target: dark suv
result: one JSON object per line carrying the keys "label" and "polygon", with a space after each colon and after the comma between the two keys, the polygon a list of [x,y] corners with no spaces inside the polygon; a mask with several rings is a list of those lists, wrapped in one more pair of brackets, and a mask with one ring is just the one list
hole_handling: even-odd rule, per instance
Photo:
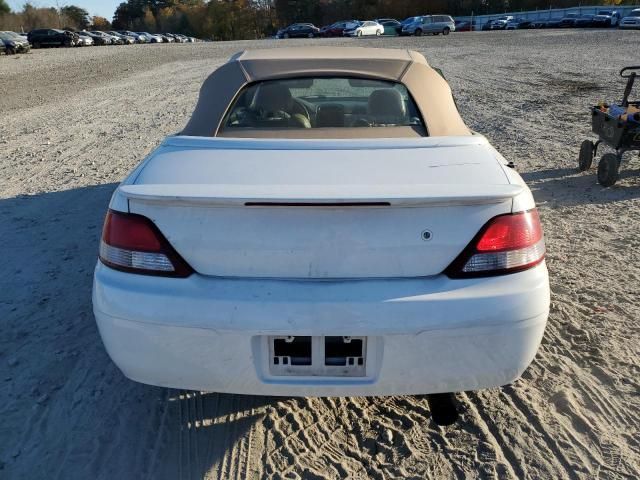
{"label": "dark suv", "polygon": [[78,35],[69,31],[54,29],[38,29],[30,31],[27,37],[29,42],[34,48],[38,48],[48,46],[61,46],[70,47],[75,45],[78,40]]}

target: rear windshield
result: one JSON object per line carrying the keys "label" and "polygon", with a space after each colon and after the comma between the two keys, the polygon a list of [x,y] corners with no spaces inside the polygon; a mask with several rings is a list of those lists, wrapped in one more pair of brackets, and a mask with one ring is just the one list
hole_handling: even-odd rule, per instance
{"label": "rear windshield", "polygon": [[245,87],[231,106],[223,122],[223,129],[272,129],[361,128],[423,126],[423,122],[414,103],[405,86],[395,82],[356,78],[334,77],[287,79],[258,82]]}

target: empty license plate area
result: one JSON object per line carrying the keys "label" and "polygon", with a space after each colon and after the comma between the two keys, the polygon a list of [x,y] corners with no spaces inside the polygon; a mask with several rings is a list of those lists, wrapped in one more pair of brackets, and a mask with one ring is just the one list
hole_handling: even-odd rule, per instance
{"label": "empty license plate area", "polygon": [[273,365],[308,366],[312,365],[312,337],[308,336],[300,336],[296,337],[291,336],[273,339]]}
{"label": "empty license plate area", "polygon": [[272,375],[283,376],[319,376],[358,377],[365,376],[366,368],[366,337],[332,336],[274,336],[268,337],[269,351],[269,370]]}

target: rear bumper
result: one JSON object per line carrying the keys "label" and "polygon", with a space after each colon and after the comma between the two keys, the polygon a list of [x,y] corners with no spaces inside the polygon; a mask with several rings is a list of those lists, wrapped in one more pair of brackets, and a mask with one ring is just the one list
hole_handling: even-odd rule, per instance
{"label": "rear bumper", "polygon": [[[127,377],[140,382],[167,387],[245,394],[319,396],[416,394],[480,389],[503,385],[519,377],[533,359],[542,337],[548,316],[549,292],[547,272],[544,264],[527,271],[507,276],[468,280],[451,280],[443,276],[426,279],[356,281],[296,281],[219,279],[194,275],[186,280],[139,276],[114,271],[99,263],[95,270],[93,301],[95,315],[107,352]],[[368,337],[366,377],[278,377],[269,375],[265,335],[347,335]]]}

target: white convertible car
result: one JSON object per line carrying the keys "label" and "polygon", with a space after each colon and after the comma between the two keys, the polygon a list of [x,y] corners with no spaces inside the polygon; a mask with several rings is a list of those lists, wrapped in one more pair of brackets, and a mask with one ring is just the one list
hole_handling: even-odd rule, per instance
{"label": "white convertible car", "polygon": [[249,394],[318,396],[432,394],[480,389],[507,384],[518,378],[534,358],[544,332],[549,309],[549,290],[543,234],[532,195],[521,178],[483,136],[471,132],[458,114],[448,83],[418,53],[406,50],[320,47],[246,51],[234,56],[205,80],[193,115],[182,132],[165,140],[116,188],[106,216],[94,281],[93,301],[98,327],[109,355],[128,378],[148,384],[197,390]]}

